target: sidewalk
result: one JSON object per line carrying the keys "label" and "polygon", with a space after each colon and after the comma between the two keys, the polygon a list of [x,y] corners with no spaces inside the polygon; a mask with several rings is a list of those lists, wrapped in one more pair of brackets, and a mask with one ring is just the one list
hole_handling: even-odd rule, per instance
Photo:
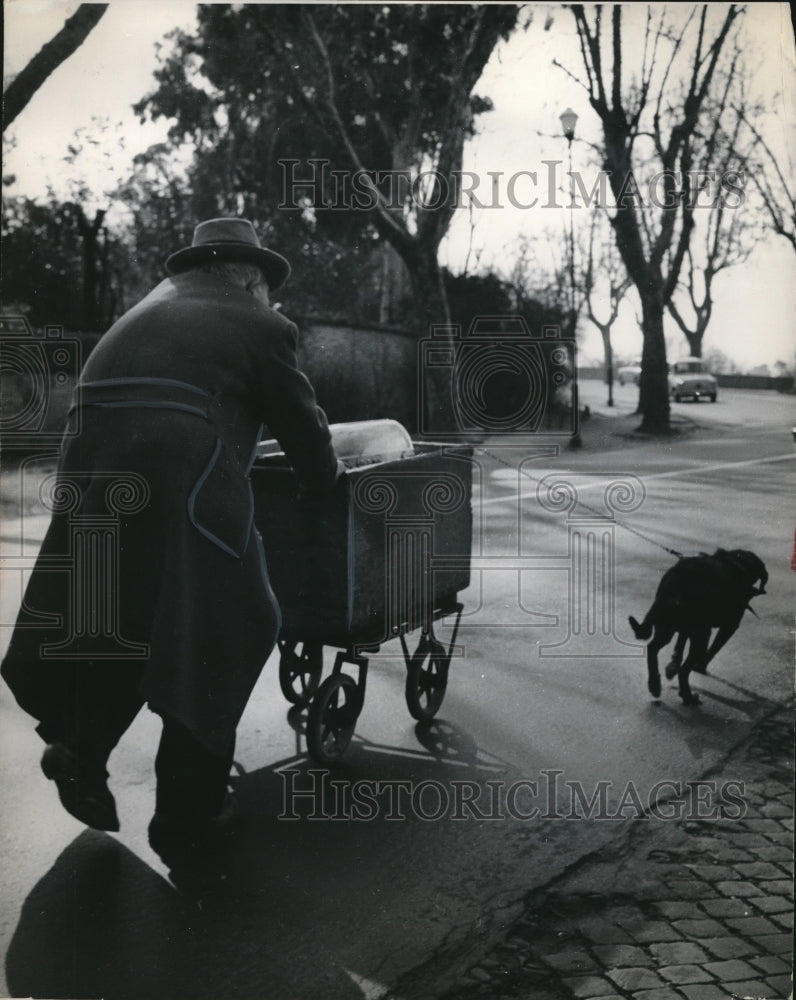
{"label": "sidewalk", "polygon": [[719,1000],[723,997],[786,1000],[792,996],[793,857],[793,706],[780,707],[706,779],[743,782],[744,816],[736,819],[645,820],[631,824],[619,841],[581,861],[544,889],[527,897],[525,912],[491,953],[467,970],[444,996],[446,1000],[508,1000],[515,997],[525,1000]]}

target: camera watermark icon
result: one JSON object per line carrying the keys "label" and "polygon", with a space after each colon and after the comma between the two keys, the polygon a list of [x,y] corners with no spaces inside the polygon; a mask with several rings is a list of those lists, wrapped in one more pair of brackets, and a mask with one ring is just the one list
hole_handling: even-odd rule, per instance
{"label": "camera watermark icon", "polygon": [[[577,392],[575,382],[576,346],[573,338],[563,336],[559,326],[544,326],[539,334],[532,333],[522,316],[476,316],[465,333],[459,324],[431,326],[431,336],[419,342],[418,371],[418,424],[420,437],[452,440],[469,440],[484,433],[514,437],[540,434],[573,437],[578,431]],[[450,426],[439,427],[439,407],[434,406],[433,394],[438,391],[441,383],[449,397]]]}
{"label": "camera watermark icon", "polygon": [[2,402],[0,406],[0,435],[5,448],[41,448],[60,444],[65,432],[71,436],[79,434],[79,413],[75,412],[65,430],[65,400],[72,392],[82,366],[82,345],[78,339],[65,336],[61,326],[46,326],[43,337],[36,336],[24,316],[2,316],[0,320],[0,384],[2,388]]}

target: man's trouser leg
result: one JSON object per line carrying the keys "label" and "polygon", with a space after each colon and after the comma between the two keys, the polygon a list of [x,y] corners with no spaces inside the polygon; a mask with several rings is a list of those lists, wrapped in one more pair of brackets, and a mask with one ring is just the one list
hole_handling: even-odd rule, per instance
{"label": "man's trouser leg", "polygon": [[36,730],[48,745],[40,764],[45,775],[56,783],[62,805],[75,818],[96,829],[119,830],[119,823],[114,798],[107,786],[107,761],[112,751],[143,705],[139,692],[142,669],[139,664],[87,660],[48,663],[49,691],[36,710],[41,720]]}
{"label": "man's trouser leg", "polygon": [[[62,732],[62,741],[73,751],[90,760],[105,772],[109,756],[144,704],[140,691],[143,668],[141,664],[109,661],[87,661],[75,665],[71,673],[69,687],[59,724]],[[47,726],[41,726],[40,734],[45,735]]]}
{"label": "man's trouser leg", "polygon": [[188,729],[173,719],[164,716],[162,734],[155,764],[157,782],[156,815],[160,821],[176,828],[199,833],[220,815],[223,807],[234,753],[234,740],[224,755],[212,753],[192,735]]}
{"label": "man's trouser leg", "polygon": [[9,654],[3,662],[3,675],[21,708],[39,721],[36,731],[46,744],[61,743],[104,771],[109,756],[144,704],[140,691],[144,667],[140,662],[97,660],[26,659]]}

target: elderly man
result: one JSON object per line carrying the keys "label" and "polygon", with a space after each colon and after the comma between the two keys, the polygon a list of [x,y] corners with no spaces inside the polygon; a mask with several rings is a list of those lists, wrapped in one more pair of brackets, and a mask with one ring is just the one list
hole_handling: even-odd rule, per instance
{"label": "elderly man", "polygon": [[[280,628],[279,608],[269,583],[262,544],[254,526],[249,472],[264,426],[279,441],[296,474],[300,491],[308,495],[330,491],[343,469],[334,452],[326,419],[296,361],[297,327],[269,306],[269,292],[281,286],[291,270],[283,256],[261,246],[251,223],[242,219],[214,219],[197,225],[192,245],[173,254],[165,264],[170,276],[112,326],[90,356],[79,381],[62,450],[53,516],[1,672],[22,707],[40,722],[37,730],[47,744],[41,769],[56,784],[62,804],[74,817],[97,829],[118,830],[115,801],[107,785],[109,755],[144,703],[163,718],[163,730],[155,764],[157,783],[156,812],[149,829],[150,843],[167,863],[201,848],[228,814],[227,782],[233,758],[236,727]],[[73,528],[107,516],[113,502],[116,527],[111,554],[91,549],[90,533],[76,536]],[[83,560],[81,571],[62,572],[65,555]],[[95,622],[95,628],[76,627],[79,606],[81,622]],[[59,507],[58,495],[73,498]]]}

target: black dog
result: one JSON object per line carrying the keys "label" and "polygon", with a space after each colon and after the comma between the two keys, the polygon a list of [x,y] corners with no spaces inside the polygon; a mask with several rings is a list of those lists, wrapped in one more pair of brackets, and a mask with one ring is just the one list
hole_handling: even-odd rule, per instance
{"label": "black dog", "polygon": [[[678,675],[680,696],[685,704],[695,704],[700,700],[690,689],[688,677],[692,669],[705,674],[709,663],[737,630],[752,597],[765,593],[768,574],[764,563],[751,551],[718,549],[714,554],[683,558],[665,573],[660,583],[652,606],[640,625],[632,616],[629,621],[637,639],[652,640],[647,647],[648,689],[655,699],[661,696],[661,683],[657,658],[658,651],[669,643],[676,633],[678,638],[673,658],[666,670],[667,679]],[[712,627],[718,629],[712,644],[708,649]],[[689,645],[688,655],[683,663],[682,656],[686,641]]]}

